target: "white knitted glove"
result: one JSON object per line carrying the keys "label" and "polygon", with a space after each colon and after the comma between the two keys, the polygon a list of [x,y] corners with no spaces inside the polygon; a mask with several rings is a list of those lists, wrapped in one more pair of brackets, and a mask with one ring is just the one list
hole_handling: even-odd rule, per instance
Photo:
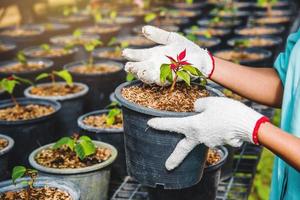
{"label": "white knitted glove", "polygon": [[187,136],[179,142],[176,148],[166,162],[166,168],[169,170],[176,168],[193,149],[195,147],[199,144],[203,143],[209,147],[213,147],[225,144],[228,144],[236,147],[241,145],[244,141],[258,143],[257,136],[258,129],[261,123],[268,121],[268,119],[259,113],[239,102],[228,98],[220,97],[209,97],[198,99],[195,104],[195,111],[201,113],[193,116],[182,118],[154,118],[148,121],[149,126],[155,129],[179,133]]}
{"label": "white knitted glove", "polygon": [[[214,62],[213,58],[210,53],[206,50],[201,48],[200,47],[184,37],[176,33],[172,32],[168,32],[158,28],[151,26],[143,26],[143,33],[145,37],[161,45],[152,48],[144,49],[125,49],[123,52],[123,56],[128,59],[136,62],[127,62],[125,66],[125,70],[131,73],[139,79],[144,82],[148,84],[154,83],[158,85],[163,85],[160,81],[160,66],[163,64],[170,64],[170,60],[165,56],[170,56],[175,58],[181,52],[186,49],[186,60],[201,71],[206,77],[210,77],[213,71],[214,67]],[[167,82],[164,84],[168,84]]]}

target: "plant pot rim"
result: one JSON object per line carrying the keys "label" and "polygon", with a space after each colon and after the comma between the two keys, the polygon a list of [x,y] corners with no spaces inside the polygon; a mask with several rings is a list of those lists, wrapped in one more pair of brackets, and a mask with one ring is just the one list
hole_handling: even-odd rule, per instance
{"label": "plant pot rim", "polygon": [[103,21],[98,23],[98,24],[103,25],[109,24],[107,25],[113,24],[111,25],[115,24],[119,24],[122,25],[127,24],[131,24],[135,22],[137,20],[133,17],[127,16],[117,16],[115,20],[116,21],[112,21],[108,18],[104,18],[104,20]]}
{"label": "plant pot rim", "polygon": [[110,111],[107,109],[101,109],[103,110],[98,110],[90,112],[80,116],[77,121],[78,126],[82,129],[89,132],[97,133],[102,134],[100,133],[106,132],[110,134],[119,133],[121,133],[125,130],[122,128],[98,128],[84,124],[83,121],[86,117],[96,115],[102,114],[106,114]]}
{"label": "plant pot rim", "polygon": [[[49,186],[67,192],[72,198],[72,200],[79,200],[80,198],[80,191],[78,187],[73,183],[69,181],[47,177],[37,177],[34,186],[37,187]],[[10,191],[16,191],[22,189],[26,187],[26,185],[22,184],[22,181],[28,181],[31,179],[29,178],[19,178],[16,185],[13,184],[12,180],[8,180],[6,181],[0,182],[0,193],[2,193]]]}
{"label": "plant pot rim", "polygon": [[[25,98],[16,98],[17,102],[21,105],[35,104],[47,106],[52,106],[55,110],[54,112],[48,115],[43,116],[38,118],[26,120],[10,121],[8,121],[0,120],[0,124],[1,126],[12,125],[17,125],[32,124],[42,121],[47,120],[57,114],[61,108],[61,104],[59,102],[51,100],[45,99]],[[1,100],[0,103],[0,108],[10,107],[14,105],[14,103],[9,99],[5,100]]]}
{"label": "plant pot rim", "polygon": [[[69,38],[74,39],[74,36],[71,34],[63,34],[61,35],[57,35],[50,38],[50,42],[53,44],[60,45],[60,44],[64,44],[68,43],[66,41],[62,42],[63,43],[57,41],[58,39],[63,38]],[[100,36],[95,34],[84,34],[79,37],[80,38],[84,38],[92,40],[95,39],[100,39]],[[80,45],[73,45],[76,46],[82,46]]]}
{"label": "plant pot rim", "polygon": [[[41,50],[43,49],[39,46],[30,46],[32,47],[28,47],[24,49],[24,54],[29,57],[38,58],[44,58],[48,59],[55,58],[60,58],[62,57],[71,55],[78,51],[78,48],[76,47],[71,48],[68,53],[60,56],[33,56],[32,53],[33,52],[37,50]],[[62,45],[52,44],[50,45],[49,45],[53,50],[58,49],[64,49],[64,47]]]}
{"label": "plant pot rim", "polygon": [[[117,42],[115,43],[118,44],[119,44],[119,42],[125,39],[129,40],[137,38],[143,38],[150,41],[151,43],[152,41],[148,39],[143,36],[137,35],[122,35],[124,36],[120,36],[116,37]],[[145,47],[153,47],[157,45],[157,44],[153,42],[153,44],[141,44],[139,45],[129,44],[129,47],[143,48],[143,47],[147,48]]]}
{"label": "plant pot rim", "polygon": [[228,156],[228,150],[223,146],[219,146],[215,148],[213,148],[219,151],[220,152],[222,152],[221,159],[216,163],[206,167],[205,166],[204,173],[206,172],[209,172],[220,168],[226,161]]}
{"label": "plant pot rim", "polygon": [[[187,19],[194,18],[201,15],[202,13],[202,11],[200,10],[184,9],[178,9],[174,8],[176,9],[172,9],[168,10],[170,11],[169,17],[172,18],[183,18]],[[176,15],[172,15],[172,11],[173,13],[174,11],[180,13],[180,11],[188,12],[193,13],[195,14],[192,16],[188,16]],[[167,15],[168,17],[168,12]]]}
{"label": "plant pot rim", "polygon": [[24,24],[19,27],[13,26],[11,26],[0,28],[0,32],[7,30],[13,30],[17,28],[33,30],[39,31],[38,32],[36,35],[24,36],[21,35],[21,36],[2,35],[1,36],[1,37],[6,38],[29,38],[36,37],[43,34],[45,31],[44,27],[38,24]]}
{"label": "plant pot rim", "polygon": [[0,156],[1,156],[7,153],[13,148],[14,144],[14,140],[10,137],[6,135],[0,134],[0,138],[2,138],[8,141],[8,144],[4,149],[0,150]]}
{"label": "plant pot rim", "polygon": [[105,59],[109,61],[113,61],[122,62],[126,61],[126,59],[122,57],[118,58],[119,57],[110,58],[98,55],[99,53],[104,52],[110,52],[115,51],[115,47],[99,47],[101,48],[97,48],[93,51],[92,55],[93,53],[93,57],[101,59]]}
{"label": "plant pot rim", "polygon": [[252,14],[250,13],[252,12],[243,10],[238,10],[237,12],[230,16],[229,14],[229,16],[225,16],[219,15],[219,11],[218,13],[213,13],[211,12],[207,15],[212,16],[217,16],[221,17],[225,19],[232,18],[230,19],[234,18],[247,17]]}
{"label": "plant pot rim", "polygon": [[15,50],[17,46],[15,46],[17,45],[13,42],[2,40],[0,40],[0,44],[4,45],[7,49],[1,52],[0,53],[0,54],[3,53],[13,50]]}
{"label": "plant pot rim", "polygon": [[236,28],[234,31],[235,34],[245,36],[256,36],[256,35],[251,35],[253,34],[247,35],[243,35],[239,32],[242,30],[250,28],[261,28],[272,29],[276,29],[276,32],[272,33],[263,34],[257,35],[257,36],[266,36],[279,34],[283,33],[285,29],[284,26],[278,25],[280,26],[273,27],[275,26],[271,27],[273,26],[259,26],[249,27],[247,26]]}
{"label": "plant pot rim", "polygon": [[[45,67],[40,69],[31,71],[15,72],[0,72],[0,74],[2,74],[6,76],[13,74],[20,76],[19,75],[21,76],[29,74],[42,72],[52,67],[54,62],[51,60],[44,58],[31,58],[26,60],[28,61],[26,62],[31,63],[42,63],[46,66]],[[14,65],[19,63],[19,61],[15,60],[9,60],[11,61],[6,61],[0,62],[0,68],[3,67],[11,65]]]}
{"label": "plant pot rim", "polygon": [[[157,110],[158,109],[149,108],[133,103],[125,99],[122,95],[122,89],[125,87],[133,86],[134,85],[139,85],[143,83],[140,81],[133,81],[131,82],[126,82],[118,86],[115,91],[115,96],[118,102],[123,106],[131,110],[148,115],[149,115],[157,117],[182,117],[191,116],[200,113],[192,112],[176,112]],[[207,89],[212,92],[219,96],[224,96],[221,92],[209,86],[206,86]]]}
{"label": "plant pot rim", "polygon": [[113,102],[118,102],[116,98],[115,99],[115,94],[113,91],[109,96],[110,101]]}
{"label": "plant pot rim", "polygon": [[[222,27],[226,28],[227,27],[231,27],[238,26],[242,24],[242,21],[240,19],[236,19],[232,20],[228,18],[224,18],[223,20],[228,22],[232,22],[232,24],[227,26],[212,25],[211,27],[215,28]],[[198,25],[206,27],[204,26],[210,26],[210,24],[205,22],[209,22],[211,20],[207,18],[205,19],[199,19],[197,22]]]}
{"label": "plant pot rim", "polygon": [[[221,30],[223,31],[223,34],[221,35],[225,35],[230,34],[231,30],[230,28],[229,28],[214,27],[210,29]],[[183,31],[188,34],[193,32],[194,31],[190,28],[188,28]],[[206,27],[198,27],[198,30],[205,30],[208,28]],[[219,36],[211,36],[214,37],[221,37]],[[197,34],[196,36],[198,36]]]}
{"label": "plant pot rim", "polygon": [[[86,84],[75,82],[72,84],[79,86],[83,88],[84,89],[79,92],[74,94],[70,94],[63,96],[42,96],[34,95],[30,93],[31,89],[36,86],[48,86],[53,84],[51,83],[41,83],[34,86],[31,86],[25,89],[24,94],[25,97],[33,98],[38,99],[48,100],[59,101],[63,101],[75,99],[83,96],[87,94],[89,90],[89,88]],[[66,83],[64,82],[55,82],[58,84],[62,85],[66,85]]]}
{"label": "plant pot rim", "polygon": [[234,47],[233,42],[237,40],[250,39],[255,39],[255,38],[271,40],[274,42],[272,45],[268,46],[261,46],[261,48],[270,47],[281,44],[283,41],[283,39],[281,37],[268,35],[258,36],[248,35],[250,36],[239,36],[233,37],[227,41],[227,44],[232,47],[233,45]]}
{"label": "plant pot rim", "polygon": [[100,77],[103,76],[110,74],[109,75],[117,73],[123,70],[123,64],[120,62],[109,60],[99,60],[94,62],[94,65],[103,64],[110,64],[119,68],[120,69],[114,72],[98,73],[94,73],[86,74],[74,72],[68,69],[78,66],[83,65],[87,61],[80,60],[82,61],[77,61],[70,63],[67,64],[62,67],[67,70],[71,73],[71,74],[79,76]]}
{"label": "plant pot rim", "polygon": [[118,153],[115,147],[107,143],[102,142],[93,140],[93,142],[96,146],[110,149],[111,151],[111,157],[105,161],[91,166],[82,168],[74,169],[59,169],[46,167],[39,164],[35,161],[35,157],[37,153],[46,148],[52,147],[55,143],[53,143],[46,145],[40,147],[34,150],[30,155],[28,159],[31,166],[39,171],[52,174],[59,174],[64,175],[75,174],[79,174],[91,172],[95,171],[100,170],[112,164],[115,160],[118,154]]}
{"label": "plant pot rim", "polygon": [[[39,25],[43,26],[45,30],[45,32],[49,32],[59,30],[66,30],[70,28],[71,27],[70,25],[66,23],[52,22],[48,22],[43,23],[39,24]],[[53,29],[49,30],[46,29],[45,26],[49,25],[50,23],[53,27]]]}

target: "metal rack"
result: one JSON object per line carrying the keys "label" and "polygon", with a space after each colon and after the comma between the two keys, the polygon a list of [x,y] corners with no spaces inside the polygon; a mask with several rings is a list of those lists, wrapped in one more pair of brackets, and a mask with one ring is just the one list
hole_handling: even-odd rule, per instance
{"label": "metal rack", "polygon": [[[228,180],[220,183],[218,189],[217,200],[233,200],[237,199],[242,200],[247,199],[251,189],[254,177],[256,172],[256,168],[261,156],[262,148],[251,144],[244,144],[236,153],[235,157],[234,172],[232,177]],[[110,186],[112,195],[111,200],[148,200],[148,194],[146,190],[137,182],[130,177],[126,177],[123,182],[118,184],[114,183]]]}

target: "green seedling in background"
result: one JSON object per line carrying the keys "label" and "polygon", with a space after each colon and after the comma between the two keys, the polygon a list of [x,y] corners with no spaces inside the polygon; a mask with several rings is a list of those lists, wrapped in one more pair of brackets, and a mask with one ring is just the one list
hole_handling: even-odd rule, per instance
{"label": "green seedling in background", "polygon": [[63,8],[63,14],[66,18],[67,17],[74,14],[78,12],[78,8],[75,6],[67,6]]}
{"label": "green seedling in background", "polygon": [[108,43],[108,46],[115,46],[116,44],[115,51],[116,52],[121,55],[123,49],[127,48],[129,46],[129,42],[125,41],[119,42],[117,38],[116,37],[112,37]]}
{"label": "green seedling in background", "polygon": [[94,10],[92,13],[94,21],[95,26],[97,26],[99,22],[100,23],[103,19],[103,17],[101,12],[97,9],[98,10]]}
{"label": "green seedling in background", "polygon": [[93,52],[97,46],[99,46],[103,45],[103,42],[97,39],[93,40],[92,40],[84,45],[85,50],[89,53],[88,63],[86,64],[90,67],[93,67],[94,61],[93,56]]}
{"label": "green seedling in background", "polygon": [[82,30],[81,29],[78,29],[74,30],[74,32],[72,34],[74,38],[80,38],[83,34]]}
{"label": "green seedling in background", "polygon": [[53,71],[50,73],[43,73],[37,76],[35,79],[37,81],[47,78],[51,77],[50,78],[53,85],[57,84],[56,83],[56,81],[55,77],[59,77],[65,81],[67,85],[71,87],[72,85],[73,87],[73,80],[72,75],[67,71],[69,70],[62,70],[60,71]]}
{"label": "green seedling in background", "polygon": [[117,11],[111,11],[109,14],[110,19],[113,21],[115,21],[117,17],[118,14]]}
{"label": "green seedling in background", "polygon": [[88,136],[84,136],[78,137],[80,136],[76,135],[72,137],[64,137],[59,140],[54,144],[52,148],[55,149],[59,149],[64,147],[64,146],[68,148],[72,151],[76,153],[76,155],[81,159],[79,160],[83,160],[87,157],[96,153],[96,147],[92,141]]}
{"label": "green seedling in background", "polygon": [[257,0],[257,5],[261,7],[266,7],[267,9],[268,16],[269,15],[271,15],[273,6],[279,1],[277,0]]}
{"label": "green seedling in background", "polygon": [[50,51],[51,53],[51,49],[52,50],[50,45],[48,44],[43,44],[39,46],[41,47],[40,48],[44,51],[49,53]]}
{"label": "green seedling in background", "polygon": [[251,46],[250,41],[249,39],[237,39],[239,40],[235,40],[234,43],[234,48],[247,48]]}
{"label": "green seedling in background", "polygon": [[149,13],[144,16],[144,19],[145,23],[149,23],[156,19],[157,18],[157,14],[153,12]]}
{"label": "green seedling in background", "polygon": [[126,80],[127,82],[131,82],[131,81],[135,80],[135,77],[132,73],[128,72],[126,76]]}
{"label": "green seedling in background", "polygon": [[122,114],[122,112],[120,108],[119,109],[120,105],[118,102],[113,101],[111,104],[106,107],[107,108],[109,109],[106,120],[106,123],[108,126],[113,125],[116,123],[116,118]]}
{"label": "green seedling in background", "polygon": [[19,51],[17,54],[17,58],[18,62],[22,64],[24,66],[28,66],[28,62],[26,57],[23,51]]}

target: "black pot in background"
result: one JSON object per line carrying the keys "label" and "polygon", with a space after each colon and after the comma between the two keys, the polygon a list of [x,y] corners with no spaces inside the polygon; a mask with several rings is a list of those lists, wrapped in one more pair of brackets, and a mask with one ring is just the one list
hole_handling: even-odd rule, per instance
{"label": "black pot in background", "polygon": [[93,51],[93,57],[97,58],[95,59],[106,60],[111,60],[116,62],[120,62],[125,64],[127,60],[121,55],[119,56],[121,57],[117,57],[109,58],[102,55],[101,54],[101,53],[106,52],[113,52],[115,51],[115,47],[105,47],[101,48],[98,48]]}
{"label": "black pot in background", "polygon": [[[67,54],[58,56],[45,56],[43,57],[34,55],[34,52],[42,50],[43,49],[39,46],[35,46],[33,47],[29,47],[25,49],[24,48],[24,53],[27,57],[34,58],[42,58],[51,59],[53,62],[53,70],[62,70],[64,65],[73,61],[77,58],[75,58],[76,52],[79,50],[76,47],[69,50]],[[64,49],[64,47],[55,45],[50,45],[50,47],[52,50],[59,49]]]}
{"label": "black pot in background", "polygon": [[192,187],[179,190],[165,190],[161,188],[152,188],[148,187],[147,189],[149,194],[149,199],[152,200],[215,200],[216,198],[218,185],[220,180],[221,168],[226,161],[228,154],[226,147],[219,147],[217,148],[221,155],[221,160],[215,164],[207,167],[204,169],[203,176],[200,182],[193,186]]}
{"label": "black pot in background", "polygon": [[117,86],[125,81],[125,73],[123,69],[123,64],[121,63],[110,61],[95,61],[94,66],[105,64],[112,66],[116,66],[120,68],[120,70],[111,73],[93,74],[81,74],[72,72],[72,68],[78,66],[83,65],[83,61],[78,61],[76,62],[70,63],[64,66],[64,68],[69,70],[72,75],[74,80],[83,83],[87,84],[89,87],[89,92],[85,100],[86,104],[85,111],[86,112],[104,108],[106,106],[110,103],[109,99],[109,95],[114,91]]}
{"label": "black pot in background", "polygon": [[226,150],[227,148],[228,155],[226,160],[224,164],[221,168],[221,180],[227,180],[232,177],[234,170],[234,157],[236,150],[236,148],[229,145],[225,145]]}
{"label": "black pot in background", "polygon": [[[193,41],[197,44],[202,48],[207,48],[210,52],[214,52],[214,51],[222,49],[221,43],[221,39],[216,37],[208,38],[202,36],[198,36],[197,39],[199,40],[195,41]],[[204,43],[207,42],[211,42],[211,44],[207,45],[206,44],[202,44],[204,41]]]}
{"label": "black pot in background", "polygon": [[[172,171],[168,171],[165,167],[165,162],[174,150],[179,141],[184,138],[183,135],[173,133],[165,131],[161,131],[149,128],[147,124],[148,120],[154,117],[181,117],[193,115],[195,113],[180,113],[156,110],[148,108],[129,102],[122,96],[121,91],[124,87],[142,84],[140,81],[134,81],[122,84],[115,91],[117,101],[122,105],[124,123],[125,143],[125,147],[127,167],[127,173],[143,185],[151,187],[155,187],[159,186],[165,189],[180,189],[190,187],[198,183],[202,176],[204,168],[208,148],[202,144],[193,149],[185,159],[182,164]],[[220,92],[210,88],[212,95],[222,95]]]}
{"label": "black pot in background", "polygon": [[[94,26],[96,25],[82,27],[81,30],[82,28],[83,33],[87,34],[98,35],[100,36],[102,43],[103,41],[105,45],[106,44],[110,41],[111,38],[116,36],[119,32],[121,30],[121,26],[114,24],[110,25],[100,25]],[[106,29],[112,29],[109,31],[102,31]]]}
{"label": "black pot in background", "polygon": [[[271,27],[269,26],[246,26],[244,27],[240,27],[234,30],[235,35],[242,36],[260,36],[258,37],[265,36],[277,36],[283,38],[284,38],[286,29],[282,26]],[[242,33],[241,31],[249,29],[250,30],[258,28],[257,29],[263,28],[266,29],[274,29],[275,32],[271,33],[259,33],[255,32],[246,34]]]}
{"label": "black pot in background", "polygon": [[125,155],[124,138],[124,134],[123,127],[121,128],[98,128],[86,125],[85,125],[83,121],[86,117],[91,116],[106,114],[110,111],[107,110],[97,110],[99,111],[94,111],[83,115],[79,118],[77,122],[80,129],[80,134],[82,135],[86,135],[88,136],[94,140],[101,141],[112,145],[117,149],[118,153],[118,155],[115,161],[112,166],[111,177],[112,175],[112,180],[121,181],[127,176],[126,165]]}
{"label": "black pot in background", "polygon": [[1,47],[3,45],[6,49],[2,51],[0,51],[0,61],[3,61],[11,59],[15,57],[16,51],[16,44],[15,44],[12,42],[2,41],[1,39],[0,43]]}
{"label": "black pot in background", "polygon": [[170,6],[176,9],[194,10],[200,10],[206,6],[206,3],[204,2],[194,2],[191,4],[190,4],[183,2],[173,2],[175,3],[171,3],[167,6]]}
{"label": "black pot in background", "polygon": [[137,25],[136,19],[133,17],[118,16],[113,22],[110,18],[105,18],[98,23],[98,24],[103,25],[120,25],[122,28],[120,32],[120,35],[125,35],[130,33],[133,26]]}
{"label": "black pot in background", "polygon": [[14,141],[11,137],[4,135],[0,134],[0,139],[5,139],[8,143],[8,144],[4,149],[0,150],[0,181],[8,178],[8,162],[10,155],[10,153],[14,146]]}
{"label": "black pot in background", "polygon": [[[29,166],[28,159],[29,154],[35,149],[42,145],[55,141],[56,128],[57,122],[57,116],[58,112],[61,108],[60,103],[54,101],[48,100],[43,100],[27,98],[20,98],[16,101],[21,105],[37,104],[39,105],[52,106],[55,110],[55,112],[49,115],[34,119],[30,120],[14,121],[0,121],[0,132],[5,135],[9,136],[13,138],[15,142],[15,146],[12,151],[10,156],[9,163],[10,168],[17,165],[24,165]],[[10,107],[15,106],[11,100],[4,100],[0,102],[0,108]]]}
{"label": "black pot in background", "polygon": [[50,23],[44,23],[40,24],[44,29],[45,31],[42,37],[46,39],[43,39],[47,42],[49,42],[49,39],[54,36],[57,35],[66,34],[70,32],[71,30],[71,26],[67,24],[59,23],[54,23],[48,22]]}
{"label": "black pot in background", "polygon": [[[65,136],[72,136],[78,129],[76,119],[84,113],[84,101],[89,89],[87,85],[80,83],[74,82],[74,84],[79,86],[83,88],[80,92],[74,94],[70,94],[65,96],[40,96],[31,94],[30,92],[33,86],[27,88],[24,92],[25,97],[28,97],[43,100],[51,100],[60,102],[61,106],[61,110],[58,114],[58,128],[56,131],[55,139],[57,140],[59,138]],[[37,86],[48,86],[52,84],[53,83],[44,83],[40,84],[37,84]],[[57,82],[57,84],[67,84],[62,82],[61,82]]]}
{"label": "black pot in background", "polygon": [[237,19],[225,19],[221,21],[224,21],[224,25],[215,24],[211,23],[210,19],[211,20],[214,18],[210,18],[208,19],[201,19],[197,21],[197,24],[202,27],[206,27],[223,28],[227,28],[231,29],[232,28],[236,28],[242,25],[242,21]]}
{"label": "black pot in background", "polygon": [[65,16],[49,17],[49,21],[55,23],[61,23],[70,25],[71,29],[73,30],[77,28],[88,24],[91,20],[90,16],[86,15],[79,14],[75,14],[70,16]]}
{"label": "black pot in background", "polygon": [[219,17],[225,19],[231,20],[236,19],[242,21],[242,22],[244,25],[247,21],[249,16],[251,16],[251,12],[246,11],[242,11],[238,10],[234,15],[228,16],[224,16],[220,15],[220,13],[219,12],[215,13],[211,12],[207,15],[212,18],[213,17]]}

